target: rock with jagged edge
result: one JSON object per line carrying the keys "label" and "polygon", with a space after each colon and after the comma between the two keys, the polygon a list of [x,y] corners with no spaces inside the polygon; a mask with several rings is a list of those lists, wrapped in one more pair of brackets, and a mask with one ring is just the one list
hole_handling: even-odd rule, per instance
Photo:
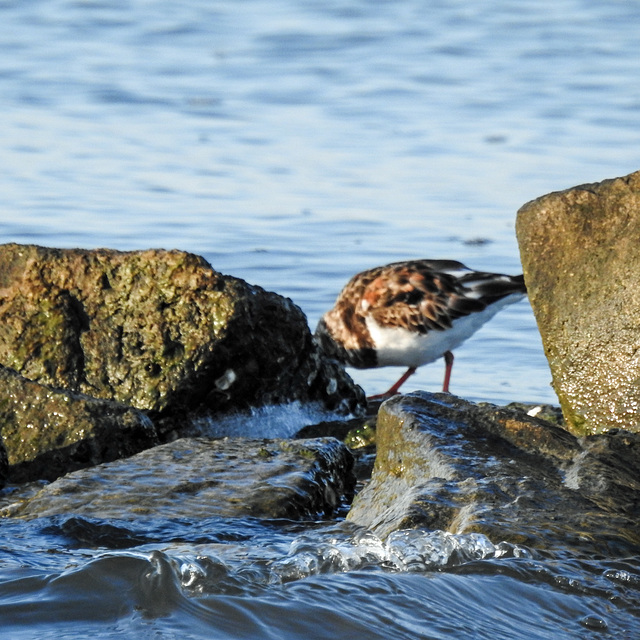
{"label": "rock with jagged edge", "polygon": [[368,528],[384,539],[393,531],[410,528],[436,529],[456,533],[476,532],[485,534],[496,543],[501,541],[541,548],[557,546],[609,553],[637,553],[640,549],[637,515],[640,511],[640,434],[619,431],[578,439],[566,430],[517,409],[474,404],[451,395],[418,392],[405,396],[397,396],[385,402],[379,412],[376,431],[377,455],[371,480],[357,496],[347,519]]}

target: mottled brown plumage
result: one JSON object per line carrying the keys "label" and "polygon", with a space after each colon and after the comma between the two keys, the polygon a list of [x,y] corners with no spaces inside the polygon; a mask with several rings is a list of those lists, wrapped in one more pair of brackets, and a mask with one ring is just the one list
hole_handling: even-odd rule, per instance
{"label": "mottled brown plumage", "polygon": [[448,365],[444,386],[446,391],[453,359],[451,352],[505,305],[518,300],[526,293],[523,277],[472,271],[459,262],[446,260],[414,260],[394,263],[361,272],[352,278],[340,293],[333,308],[322,317],[316,331],[317,339],[326,353],[351,366],[362,368],[392,365],[408,366],[408,372],[389,391],[394,393],[417,367],[444,356]]}

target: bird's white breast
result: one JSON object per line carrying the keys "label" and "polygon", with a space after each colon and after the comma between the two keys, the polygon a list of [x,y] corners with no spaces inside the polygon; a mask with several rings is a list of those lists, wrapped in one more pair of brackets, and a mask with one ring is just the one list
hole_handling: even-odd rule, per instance
{"label": "bird's white breast", "polygon": [[400,327],[380,326],[370,315],[366,319],[366,325],[376,349],[378,366],[395,366],[418,367],[434,361],[439,358],[447,351],[451,351],[459,346],[504,307],[523,298],[523,294],[512,294],[490,305],[483,310],[454,320],[451,328],[443,331],[434,330],[423,334]]}

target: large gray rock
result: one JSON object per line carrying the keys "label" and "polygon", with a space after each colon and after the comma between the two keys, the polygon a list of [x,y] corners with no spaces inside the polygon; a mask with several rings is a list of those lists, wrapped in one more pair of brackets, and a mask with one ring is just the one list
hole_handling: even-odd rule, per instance
{"label": "large gray rock", "polygon": [[125,252],[110,250],[66,250],[11,244],[0,246],[0,363],[39,383],[118,402],[166,416],[201,410],[215,412],[290,401],[319,401],[330,409],[355,410],[364,402],[363,393],[337,364],[327,361],[314,345],[304,313],[288,299],[214,271],[203,258],[186,252],[156,250]]}
{"label": "large gray rock", "polygon": [[306,440],[271,440],[183,438],[128,458],[70,474],[48,485],[12,514],[24,517],[42,517],[56,515],[93,517],[103,519],[177,518],[242,517],[299,519],[330,516],[343,501],[351,499],[354,485],[353,460],[347,447],[333,438]]}
{"label": "large gray rock", "polygon": [[640,171],[624,177],[581,186],[541,197],[523,206],[518,213],[516,228],[528,292],[551,370],[554,388],[558,396],[568,428],[578,435],[603,432],[614,427],[640,431],[640,263]]}
{"label": "large gray rock", "polygon": [[476,532],[485,534],[495,543],[504,541],[536,548],[560,547],[615,554],[639,553],[640,541],[637,519],[640,512],[640,434],[619,432],[578,439],[565,430],[515,409],[476,405],[447,394],[430,394],[422,392],[393,398],[382,404],[377,421],[377,456],[371,481],[357,496],[348,515],[350,521],[368,528],[384,539],[393,531],[411,528],[426,528],[458,533]]}
{"label": "large gray rock", "polygon": [[[52,480],[68,472],[131,455],[160,443],[155,427],[144,413],[116,402],[95,399],[84,395],[53,388],[30,381],[20,376],[13,370],[0,366],[0,452],[6,448],[8,456],[7,478],[14,483],[42,479]],[[0,455],[0,479],[2,476],[2,464]]]}

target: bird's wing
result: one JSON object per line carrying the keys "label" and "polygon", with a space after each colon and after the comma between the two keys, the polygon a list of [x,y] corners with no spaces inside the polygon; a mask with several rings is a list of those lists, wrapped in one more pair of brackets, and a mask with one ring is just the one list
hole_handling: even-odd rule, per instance
{"label": "bird's wing", "polygon": [[454,319],[485,309],[486,303],[476,296],[467,296],[464,286],[460,285],[457,278],[468,270],[460,263],[449,261],[415,261],[393,264],[379,270],[366,286],[362,294],[361,313],[371,315],[381,326],[400,326],[424,333],[434,330],[443,330],[450,328]]}

